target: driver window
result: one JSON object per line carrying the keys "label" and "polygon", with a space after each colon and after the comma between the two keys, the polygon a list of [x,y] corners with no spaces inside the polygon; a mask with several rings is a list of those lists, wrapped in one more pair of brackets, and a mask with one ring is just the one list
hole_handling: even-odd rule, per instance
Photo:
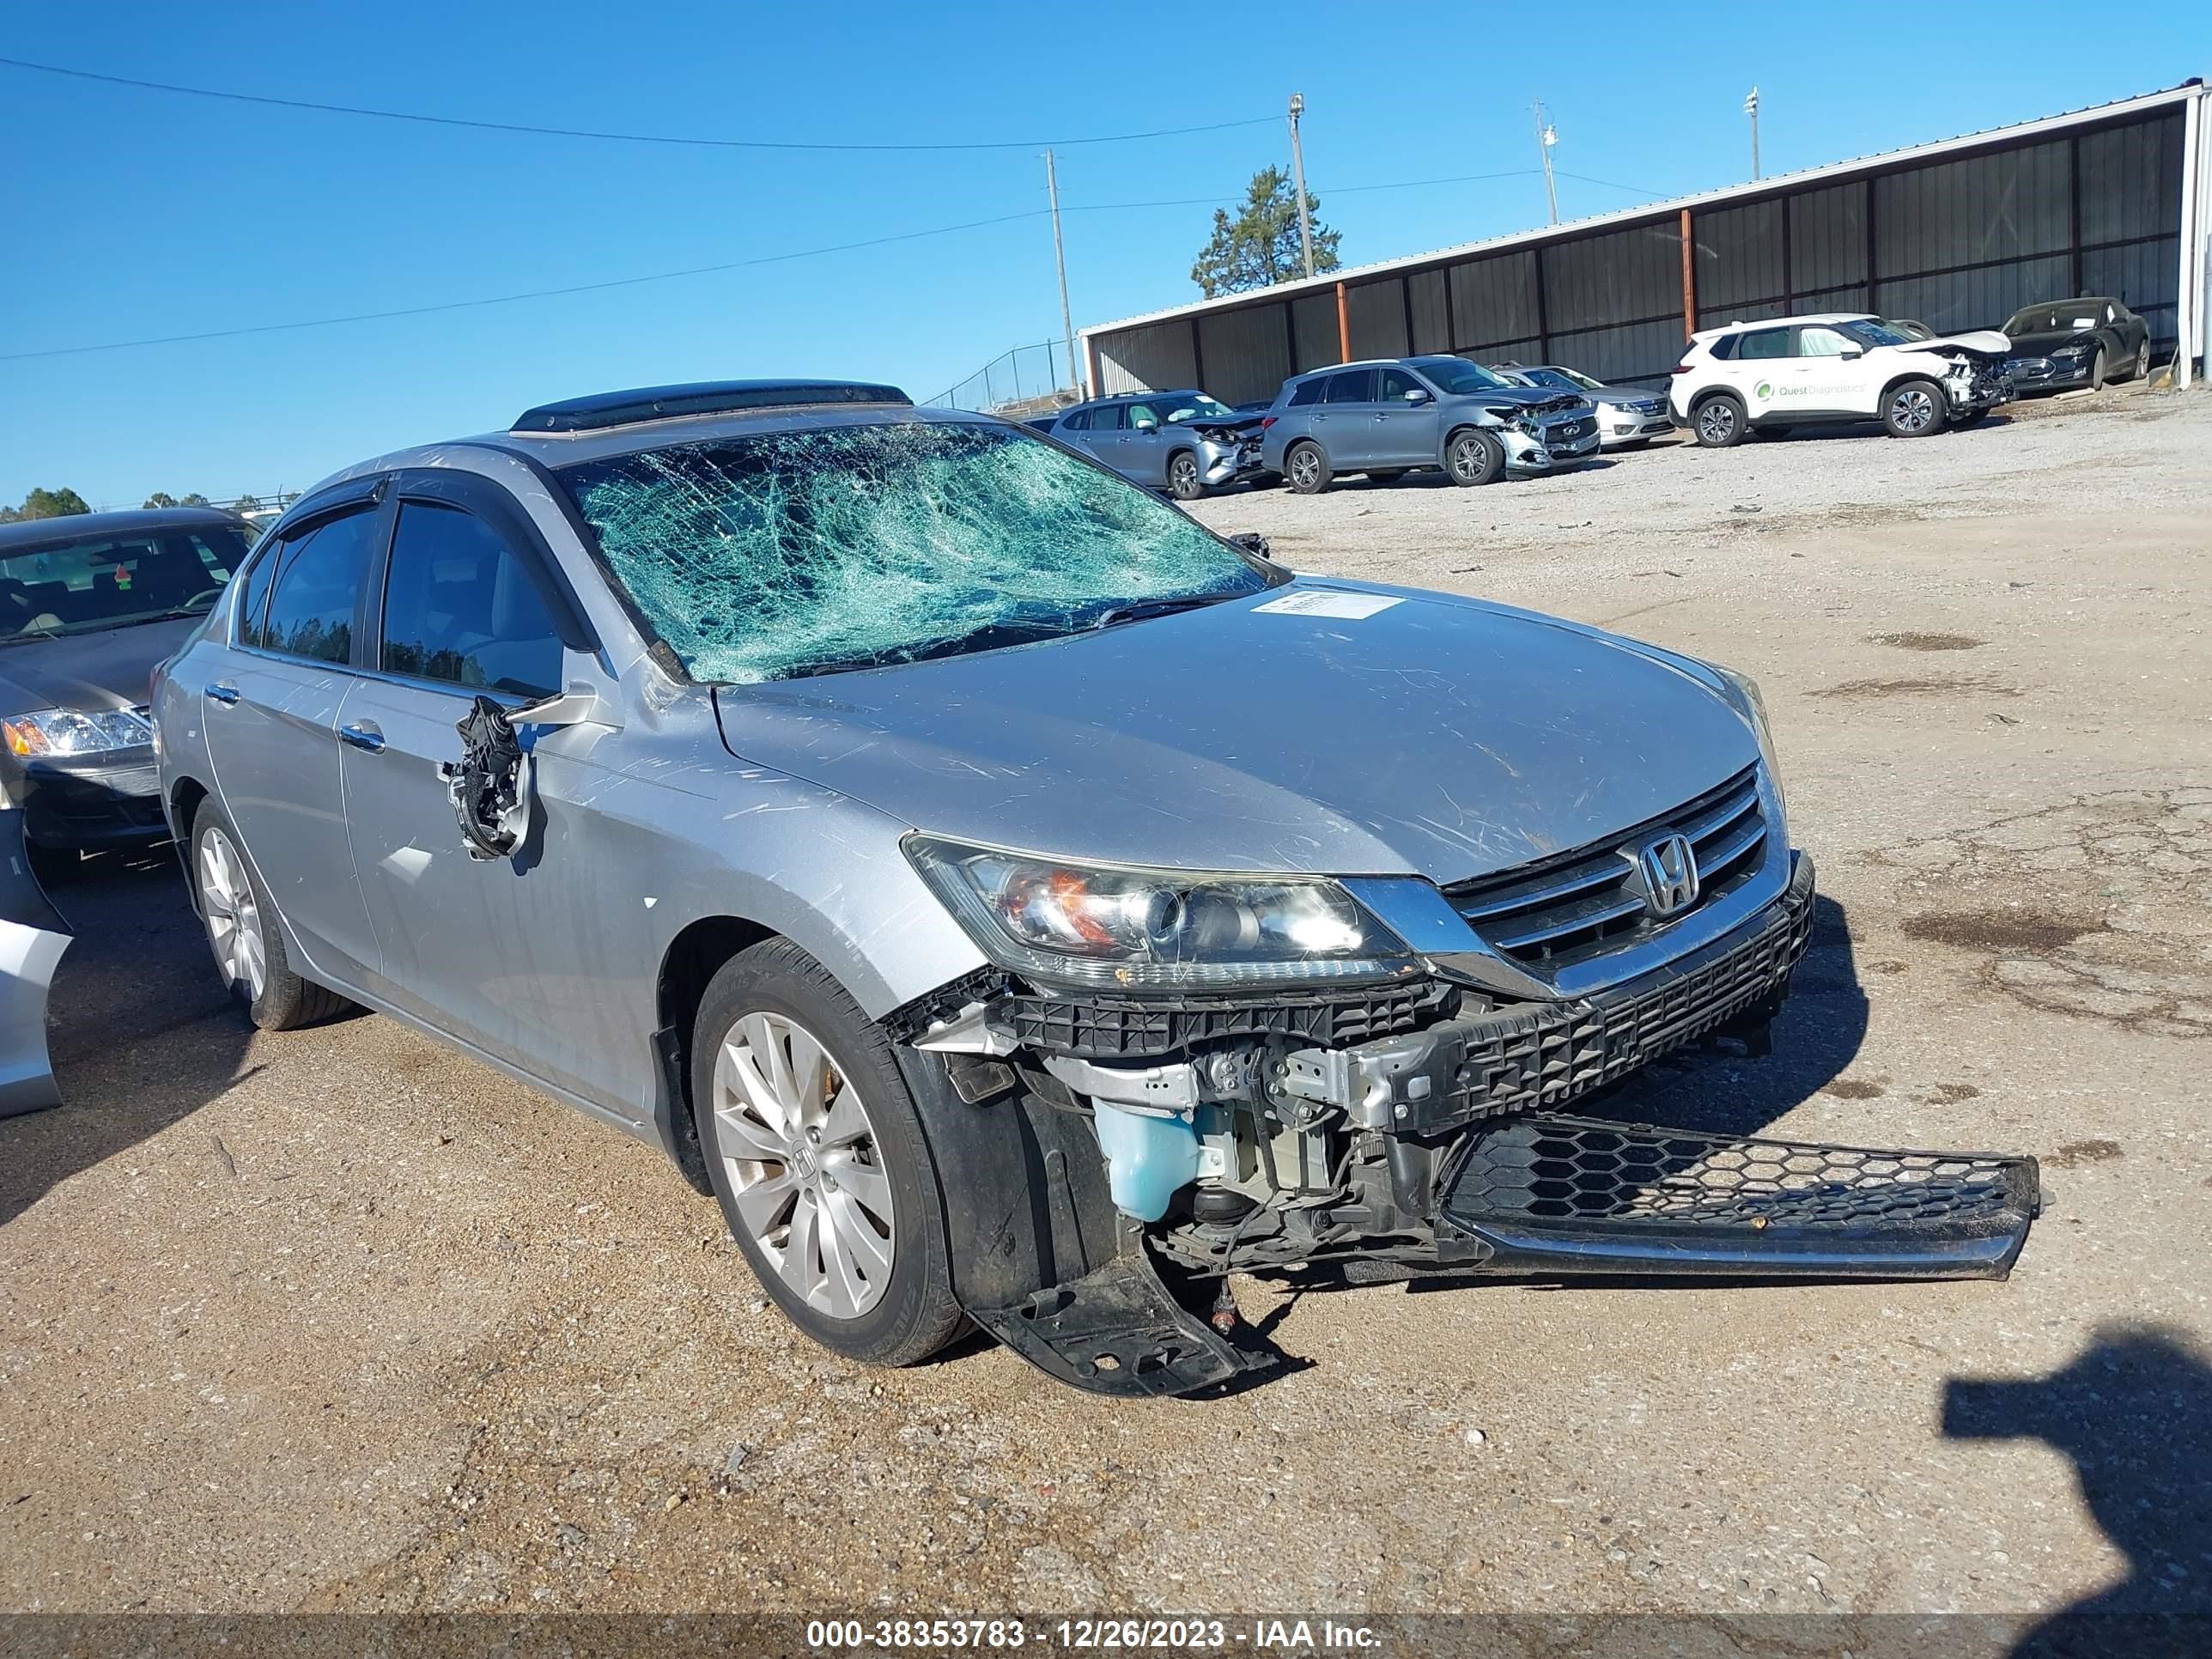
{"label": "driver window", "polygon": [[380,661],[385,672],[527,697],[550,696],[560,690],[562,677],[562,644],[528,570],[484,521],[459,508],[410,501],[401,504],[390,555]]}
{"label": "driver window", "polygon": [[1417,389],[1426,390],[1410,373],[1397,369],[1384,369],[1382,374],[1382,399],[1386,402],[1403,402],[1408,392]]}
{"label": "driver window", "polygon": [[1128,429],[1138,430],[1140,422],[1148,422],[1155,428],[1160,423],[1160,417],[1154,406],[1141,403],[1127,405],[1126,415]]}
{"label": "driver window", "polygon": [[1796,355],[1802,357],[1838,357],[1845,353],[1861,349],[1857,344],[1835,330],[1826,327],[1805,327],[1799,330],[1799,343]]}

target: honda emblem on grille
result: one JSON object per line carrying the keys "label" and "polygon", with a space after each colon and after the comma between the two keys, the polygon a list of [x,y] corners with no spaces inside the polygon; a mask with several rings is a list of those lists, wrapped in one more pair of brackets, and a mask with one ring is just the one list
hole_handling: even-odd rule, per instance
{"label": "honda emblem on grille", "polygon": [[1647,843],[1640,852],[1639,864],[1645,889],[1647,907],[1653,916],[1664,920],[1688,908],[1698,897],[1699,882],[1694,852],[1689,841],[1680,834],[1669,834]]}

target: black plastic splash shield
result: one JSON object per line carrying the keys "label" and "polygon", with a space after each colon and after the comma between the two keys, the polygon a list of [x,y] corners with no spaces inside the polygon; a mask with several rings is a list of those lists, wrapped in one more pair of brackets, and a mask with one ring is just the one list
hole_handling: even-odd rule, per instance
{"label": "black plastic splash shield", "polygon": [[1180,1305],[1162,1280],[1141,1243],[1131,1239],[1121,1254],[1084,1277],[1034,1292],[1012,1306],[968,1310],[979,1324],[1030,1363],[1058,1380],[1088,1392],[1138,1397],[1189,1394],[1280,1363],[1278,1354],[1236,1347]]}
{"label": "black plastic splash shield", "polygon": [[1864,1149],[1720,1136],[1564,1115],[1526,1115],[1473,1134],[1448,1179],[1437,1214],[1439,1256],[1476,1262],[1485,1273],[1770,1278],[1999,1279],[2008,1273],[2040,1207],[2039,1170],[2033,1158]]}

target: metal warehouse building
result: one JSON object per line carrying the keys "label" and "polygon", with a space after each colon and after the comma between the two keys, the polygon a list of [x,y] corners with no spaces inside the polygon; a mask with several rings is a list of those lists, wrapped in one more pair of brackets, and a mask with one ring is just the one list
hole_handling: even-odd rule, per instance
{"label": "metal warehouse building", "polygon": [[2082,294],[2114,295],[2148,319],[2156,355],[2191,340],[2179,377],[2203,353],[2208,173],[2205,88],[2197,80],[2169,90],[1969,137],[1206,301],[1082,331],[1093,393],[1197,386],[1231,403],[1273,396],[1286,376],[1339,362],[1448,350],[1480,361],[1566,363],[1608,382],[1664,380],[1693,328],[1795,313],[1850,309],[1921,319],[1942,332],[1996,325],[2022,304]]}

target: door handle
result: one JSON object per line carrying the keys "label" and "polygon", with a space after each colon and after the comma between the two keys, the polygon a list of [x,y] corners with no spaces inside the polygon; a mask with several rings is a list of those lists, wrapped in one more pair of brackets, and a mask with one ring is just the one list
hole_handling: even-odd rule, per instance
{"label": "door handle", "polygon": [[236,685],[226,682],[211,683],[204,688],[204,696],[210,700],[226,706],[234,705],[240,701],[240,694]]}
{"label": "door handle", "polygon": [[339,726],[337,734],[343,742],[369,753],[380,752],[385,747],[386,740],[380,730],[373,721]]}

